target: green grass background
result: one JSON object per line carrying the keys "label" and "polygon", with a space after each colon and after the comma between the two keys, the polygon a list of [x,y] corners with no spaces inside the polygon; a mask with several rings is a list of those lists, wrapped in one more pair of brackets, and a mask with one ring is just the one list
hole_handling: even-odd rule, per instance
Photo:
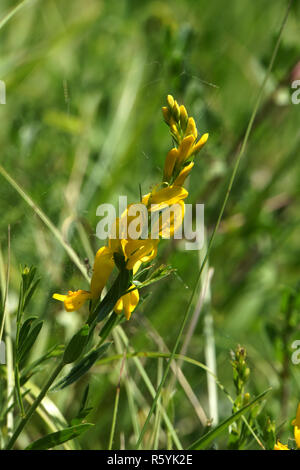
{"label": "green grass background", "polygon": [[[195,118],[199,132],[210,132],[209,141],[197,159],[189,184],[189,202],[205,203],[205,223],[208,235],[213,230],[225,194],[232,168],[272,52],[287,2],[278,0],[183,1],[85,0],[28,1],[0,30],[0,79],[5,81],[7,89],[6,105],[0,105],[0,135],[1,163],[57,226],[82,260],[93,255],[102,243],[95,235],[97,206],[102,203],[117,203],[119,195],[127,195],[129,202],[138,201],[140,183],[143,193],[160,180],[165,156],[172,143],[160,109],[169,93],[186,106],[189,114]],[[205,309],[213,315],[218,377],[234,396],[229,351],[240,344],[247,348],[251,373],[248,389],[253,396],[272,386],[273,390],[263,411],[280,424],[286,420],[283,442],[291,435],[290,422],[300,397],[300,367],[284,360],[283,333],[285,321],[280,309],[283,286],[296,288],[300,274],[299,215],[300,192],[299,127],[300,107],[291,103],[291,72],[299,60],[300,4],[294,2],[274,67],[209,260],[214,272],[211,284],[211,303]],[[67,314],[58,302],[51,299],[52,293],[87,287],[85,280],[46,227],[7,182],[0,176],[0,243],[5,256],[7,251],[7,225],[11,226],[11,271],[9,303],[11,315],[16,307],[21,264],[36,265],[41,281],[29,313],[41,316],[46,323],[31,359],[36,358],[50,345],[69,339],[86,314],[86,310]],[[149,295],[124,327],[132,347],[138,351],[158,351],[158,334],[169,349],[173,347],[204,251],[184,251],[184,244],[164,241],[160,245],[157,263],[169,262],[179,274],[151,287]],[[50,396],[69,421],[75,416],[87,381],[91,383],[90,401],[93,408],[88,420],[96,425],[80,439],[81,448],[98,449],[107,448],[116,386],[119,377],[120,360],[94,368],[91,374],[67,390]],[[178,383],[166,408],[185,448],[204,431],[194,409]],[[124,382],[121,391],[114,446],[134,447],[132,415]],[[127,363],[127,383],[141,424],[152,399],[131,359]],[[203,408],[209,415],[206,376],[202,370],[186,363],[182,370]],[[203,313],[200,317],[186,354],[204,363]],[[48,426],[36,415],[19,441],[24,445],[46,433]],[[142,363],[156,387],[159,361],[145,358]],[[231,407],[225,395],[218,391],[218,407],[221,420],[230,415]],[[17,3],[7,0],[1,0],[0,19]],[[300,338],[299,315],[287,345]],[[40,386],[52,367],[50,363],[35,379]],[[218,440],[221,448],[226,445],[226,436]],[[166,436],[162,434],[161,447],[167,446]],[[108,354],[116,353],[114,344]],[[289,392],[283,394],[283,383]]]}

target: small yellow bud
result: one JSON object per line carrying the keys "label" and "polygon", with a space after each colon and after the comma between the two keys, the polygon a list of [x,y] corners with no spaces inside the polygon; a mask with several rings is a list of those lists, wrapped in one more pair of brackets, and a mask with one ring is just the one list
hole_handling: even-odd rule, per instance
{"label": "small yellow bud", "polygon": [[200,149],[204,146],[208,139],[209,135],[208,133],[207,133],[203,135],[195,145],[193,149],[193,154],[195,154],[200,151]]}
{"label": "small yellow bud", "polygon": [[192,117],[188,119],[188,122],[186,130],[186,135],[193,135],[196,140],[197,136],[197,130],[195,122],[193,118]]}
{"label": "small yellow bud", "polygon": [[182,130],[185,132],[188,121],[188,114],[185,107],[182,104],[179,109],[180,109],[180,122]]}
{"label": "small yellow bud", "polygon": [[180,109],[178,104],[176,100],[175,99],[173,109],[173,114],[174,118],[178,123],[180,119]]}
{"label": "small yellow bud", "polygon": [[191,155],[194,142],[194,138],[191,134],[183,139],[179,147],[178,148],[178,156],[176,164],[176,169],[180,169],[183,164],[190,155]]}
{"label": "small yellow bud", "polygon": [[167,103],[170,110],[172,111],[174,104],[174,99],[172,95],[168,95],[167,98]]}
{"label": "small yellow bud", "polygon": [[163,176],[164,181],[165,181],[169,182],[172,176],[175,164],[178,157],[178,151],[176,148],[172,148],[168,153],[166,157],[164,171],[164,178]]}
{"label": "small yellow bud", "polygon": [[191,171],[194,165],[194,162],[191,162],[182,169],[177,177],[174,182],[174,186],[183,186],[184,183],[187,177]]}
{"label": "small yellow bud", "polygon": [[169,124],[171,116],[171,115],[170,111],[168,107],[162,107],[162,111],[164,119],[167,124]]}

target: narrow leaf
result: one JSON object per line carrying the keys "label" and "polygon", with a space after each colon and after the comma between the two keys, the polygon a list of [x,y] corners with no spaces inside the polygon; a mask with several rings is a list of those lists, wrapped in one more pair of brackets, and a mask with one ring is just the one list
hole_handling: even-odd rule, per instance
{"label": "narrow leaf", "polygon": [[27,446],[25,450],[43,450],[50,449],[56,446],[64,443],[69,440],[77,437],[85,432],[94,425],[90,423],[85,423],[66,428],[60,431],[55,432],[48,435],[38,440]]}
{"label": "narrow leaf", "polygon": [[104,354],[111,343],[107,342],[95,350],[92,351],[88,354],[75,365],[68,374],[59,381],[51,390],[53,391],[62,389],[78,380],[81,377],[89,370],[100,357]]}
{"label": "narrow leaf", "polygon": [[21,361],[24,365],[24,362],[27,356],[35,342],[40,332],[43,325],[43,321],[39,321],[35,326],[34,325],[24,341],[22,347],[19,349],[18,354],[18,362],[21,363]]}

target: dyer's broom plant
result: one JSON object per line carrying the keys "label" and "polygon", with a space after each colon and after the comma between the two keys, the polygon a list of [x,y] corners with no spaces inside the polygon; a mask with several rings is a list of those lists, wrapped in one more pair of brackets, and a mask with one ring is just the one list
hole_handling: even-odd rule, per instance
{"label": "dyer's broom plant", "polygon": [[[38,336],[42,327],[42,322],[32,316],[23,321],[24,311],[37,285],[34,268],[25,268],[22,273],[22,279],[17,317],[17,328],[15,344],[15,367],[16,401],[20,410],[20,421],[8,441],[6,448],[11,449],[25,426],[53,384],[65,365],[75,363],[72,369],[54,385],[54,389],[61,389],[73,383],[89,370],[93,365],[106,351],[111,342],[105,342],[113,328],[125,319],[129,320],[138,305],[140,297],[139,291],[150,284],[167,276],[174,270],[169,266],[160,266],[151,273],[151,263],[157,255],[160,238],[171,238],[182,225],[185,212],[184,200],[188,197],[188,192],[183,186],[194,165],[194,158],[205,144],[208,138],[208,133],[199,136],[194,119],[188,116],[186,108],[169,95],[166,106],[162,108],[164,120],[169,127],[174,146],[166,156],[162,181],[154,186],[137,204],[130,204],[122,214],[113,222],[107,245],[100,247],[95,256],[89,291],[80,289],[66,293],[54,293],[52,298],[62,301],[67,312],[72,312],[88,305],[88,313],[86,321],[65,347],[63,352],[55,348],[38,361],[25,367],[27,355]],[[23,402],[22,389],[35,369],[55,354],[62,356],[59,363],[27,411]],[[42,448],[51,442],[52,446],[60,444],[84,432],[90,425],[86,423],[75,425],[36,441],[29,448]],[[96,345],[93,338],[96,325],[106,320],[99,332],[100,339]],[[140,234],[139,238],[131,236],[130,227],[135,224]],[[145,206],[146,212],[143,218],[137,216],[140,203]],[[117,273],[109,288],[108,284],[116,269]]]}

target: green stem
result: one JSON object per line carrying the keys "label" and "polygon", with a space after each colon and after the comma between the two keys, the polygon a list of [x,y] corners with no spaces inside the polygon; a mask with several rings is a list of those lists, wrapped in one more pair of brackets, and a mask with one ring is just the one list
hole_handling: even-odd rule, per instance
{"label": "green stem", "polygon": [[51,375],[38,396],[33,403],[26,414],[21,420],[6,447],[7,451],[8,450],[12,449],[18,437],[33,414],[36,409],[39,405],[47,393],[52,384],[63,368],[65,364],[61,361]]}
{"label": "green stem", "polygon": [[112,448],[113,441],[116,423],[118,408],[120,392],[120,385],[119,383],[116,392],[114,407],[113,417],[109,441],[108,450],[111,450]]}

